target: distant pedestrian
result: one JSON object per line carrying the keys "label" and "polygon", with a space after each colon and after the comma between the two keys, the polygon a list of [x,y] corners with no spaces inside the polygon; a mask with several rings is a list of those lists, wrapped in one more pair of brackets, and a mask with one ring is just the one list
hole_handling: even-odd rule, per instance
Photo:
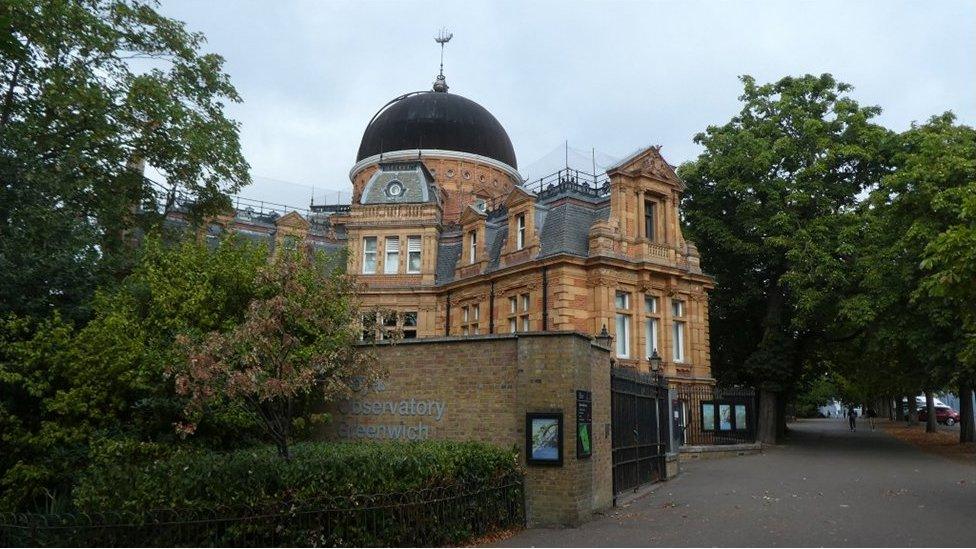
{"label": "distant pedestrian", "polygon": [[872,408],[868,408],[866,414],[869,420],[869,423],[871,430],[874,430],[875,419],[877,415],[876,411]]}
{"label": "distant pedestrian", "polygon": [[856,421],[857,413],[853,407],[849,407],[847,414],[849,421],[849,425],[850,431],[855,432],[856,430]]}

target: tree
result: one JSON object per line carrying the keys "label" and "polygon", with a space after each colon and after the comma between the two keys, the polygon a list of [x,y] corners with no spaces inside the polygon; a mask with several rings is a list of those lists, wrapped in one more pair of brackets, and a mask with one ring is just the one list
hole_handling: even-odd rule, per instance
{"label": "tree", "polygon": [[[88,464],[92,446],[102,439],[177,442],[172,424],[180,420],[185,400],[176,394],[172,381],[165,378],[165,366],[176,360],[184,350],[173,345],[178,334],[201,334],[233,327],[243,321],[249,304],[257,294],[256,278],[259,270],[267,265],[267,249],[228,237],[214,249],[192,239],[166,244],[156,236],[145,239],[133,272],[120,284],[95,294],[92,319],[81,328],[55,314],[45,320],[11,315],[0,320],[0,439],[4,445],[0,457],[0,507],[11,509],[40,508],[68,494],[79,472]],[[257,438],[257,425],[237,404],[217,398],[211,405],[212,412],[200,426],[197,444],[220,448],[242,446]]]}
{"label": "tree", "polygon": [[921,266],[924,275],[918,292],[920,299],[934,299],[958,314],[955,319],[960,331],[958,351],[953,362],[957,366],[949,375],[956,384],[961,402],[960,442],[976,442],[976,429],[974,425],[972,396],[976,380],[976,279],[976,129],[954,124],[955,118],[950,112],[933,118],[927,124],[912,129],[916,154],[913,177],[937,182],[930,202],[932,211],[941,222],[935,230],[925,233],[928,238],[924,248]]}
{"label": "tree", "polygon": [[[742,111],[724,126],[711,126],[694,138],[705,149],[695,161],[682,165],[678,172],[687,185],[682,204],[688,234],[701,250],[703,269],[716,277],[717,285],[710,299],[711,338],[714,374],[722,381],[756,384],[766,391],[789,395],[806,369],[818,369],[818,352],[828,340],[852,337],[835,325],[837,295],[848,291],[857,220],[853,212],[859,192],[878,182],[886,167],[885,149],[891,137],[888,131],[871,122],[881,109],[861,106],[847,95],[851,87],[826,74],[819,76],[788,77],[771,84],[758,85],[751,77],[743,76]],[[766,412],[775,405],[782,433],[784,400],[764,399]]]}
{"label": "tree", "polygon": [[[192,213],[204,215],[229,205],[226,195],[249,181],[248,167],[240,152],[237,124],[224,115],[225,103],[241,101],[222,68],[223,58],[201,52],[204,36],[187,31],[182,23],[163,17],[154,10],[155,3],[138,0],[6,0],[0,10],[0,142],[0,298],[0,313],[45,316],[57,308],[69,319],[88,319],[94,289],[106,281],[120,279],[130,264],[132,255],[126,247],[130,230],[158,225],[163,217],[156,207],[171,208],[180,194],[193,200]],[[141,175],[146,164],[160,170],[166,181],[161,190]]]}
{"label": "tree", "polygon": [[243,322],[227,330],[212,332],[199,340],[185,334],[178,339],[178,346],[187,348],[186,359],[171,368],[178,394],[188,397],[187,422],[178,426],[183,433],[191,434],[210,403],[220,395],[242,403],[259,419],[265,433],[285,459],[290,459],[289,445],[295,420],[317,419],[315,410],[330,400],[350,395],[357,384],[374,382],[380,373],[372,354],[358,350],[355,346],[364,330],[357,317],[358,306],[353,297],[354,281],[345,275],[342,266],[329,270],[323,257],[303,250],[282,250],[274,261],[260,271],[257,278],[257,295],[248,307]]}

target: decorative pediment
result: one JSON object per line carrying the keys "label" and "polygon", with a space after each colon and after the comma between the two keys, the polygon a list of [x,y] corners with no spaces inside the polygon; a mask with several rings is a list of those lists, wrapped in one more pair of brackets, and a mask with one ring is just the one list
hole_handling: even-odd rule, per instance
{"label": "decorative pediment", "polygon": [[468,205],[462,213],[459,220],[462,226],[465,226],[469,224],[483,220],[486,218],[486,214],[478,210],[472,205]]}
{"label": "decorative pediment", "polygon": [[310,227],[310,223],[295,211],[292,211],[278,219],[275,223],[277,227],[287,227],[301,229],[307,229]]}
{"label": "decorative pediment", "polygon": [[666,162],[660,152],[661,145],[649,147],[626,158],[616,165],[607,170],[607,174],[620,173],[630,176],[643,176],[659,180],[676,186],[683,190],[686,186],[677,176],[673,166]]}
{"label": "decorative pediment", "polygon": [[506,197],[503,202],[504,206],[511,210],[515,206],[522,204],[526,202],[535,200],[536,196],[532,193],[519,186],[515,186],[512,190]]}

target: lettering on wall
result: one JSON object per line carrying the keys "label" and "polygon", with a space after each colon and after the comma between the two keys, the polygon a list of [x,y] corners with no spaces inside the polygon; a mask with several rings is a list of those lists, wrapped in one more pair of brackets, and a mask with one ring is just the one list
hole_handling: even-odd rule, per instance
{"label": "lettering on wall", "polygon": [[[442,400],[418,398],[416,396],[397,398],[384,398],[389,384],[381,381],[371,387],[360,391],[360,398],[341,401],[338,406],[339,418],[337,433],[340,438],[350,439],[403,440],[425,440],[431,436],[434,426],[443,420],[447,404]],[[376,424],[371,420],[366,424],[360,424],[359,418],[376,418],[384,421]]]}

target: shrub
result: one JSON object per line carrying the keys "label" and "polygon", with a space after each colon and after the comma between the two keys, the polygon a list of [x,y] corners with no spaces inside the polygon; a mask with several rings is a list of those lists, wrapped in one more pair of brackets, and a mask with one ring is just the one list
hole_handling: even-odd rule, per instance
{"label": "shrub", "polygon": [[251,545],[284,546],[415,546],[456,544],[497,529],[515,527],[523,524],[521,473],[515,453],[479,443],[431,442],[415,443],[303,443],[294,446],[293,459],[283,460],[274,447],[220,453],[141,443],[109,443],[95,453],[95,464],[86,471],[75,493],[76,506],[89,517],[126,526],[106,528],[87,519],[81,524],[52,531],[33,529],[54,537],[46,541],[56,545],[137,545],[222,546]]}
{"label": "shrub", "polygon": [[407,492],[462,484],[477,487],[507,476],[520,474],[517,457],[513,451],[473,442],[426,441],[421,442],[347,443],[301,443],[295,445],[292,460],[281,459],[272,446],[221,453],[197,449],[178,449],[169,454],[156,448],[116,446],[96,453],[93,465],[86,470],[74,492],[74,504],[83,512],[130,511],[138,512],[150,509],[212,509],[221,506],[239,508],[277,508],[283,505],[313,504],[329,498]]}

